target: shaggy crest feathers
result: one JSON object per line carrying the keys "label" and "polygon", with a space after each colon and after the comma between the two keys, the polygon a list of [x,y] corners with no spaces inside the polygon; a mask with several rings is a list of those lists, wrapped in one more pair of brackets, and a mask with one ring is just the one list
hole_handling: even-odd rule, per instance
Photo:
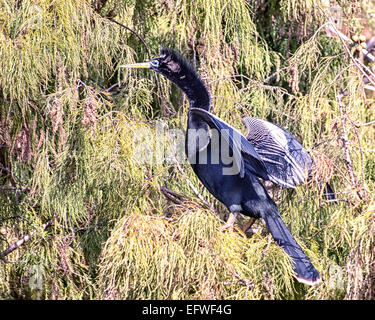
{"label": "shaggy crest feathers", "polygon": [[200,78],[195,69],[189,61],[183,56],[179,53],[175,51],[172,49],[165,47],[163,47],[160,53],[162,58],[166,58],[168,57],[175,62],[186,72],[190,72],[195,75],[196,75],[196,77]]}

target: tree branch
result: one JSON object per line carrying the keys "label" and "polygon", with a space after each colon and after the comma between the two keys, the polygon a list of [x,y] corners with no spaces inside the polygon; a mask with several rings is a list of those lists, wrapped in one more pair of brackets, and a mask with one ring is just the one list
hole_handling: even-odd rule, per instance
{"label": "tree branch", "polygon": [[185,197],[179,194],[174,192],[163,186],[160,186],[160,189],[164,196],[169,200],[176,204],[181,204],[181,202],[185,199],[186,199]]}
{"label": "tree branch", "polygon": [[358,189],[357,185],[357,181],[354,172],[352,162],[349,150],[349,144],[347,128],[347,121],[346,123],[347,117],[346,108],[345,104],[341,100],[344,95],[345,94],[341,93],[337,95],[338,102],[340,115],[340,118],[343,130],[343,136],[342,138],[343,146],[345,154],[346,165],[352,187],[357,191],[357,193],[362,201],[363,197],[362,192]]}
{"label": "tree branch", "polygon": [[[345,42],[346,41],[350,43],[354,43],[347,37],[338,30],[335,25],[330,16],[328,16],[324,10],[318,6],[318,8],[322,11],[323,15],[327,18],[330,23],[327,27],[328,30],[333,33],[337,35],[342,43],[346,52],[355,65],[360,71],[364,76],[368,77],[370,82],[374,85],[375,85],[375,84],[374,80],[369,78],[367,73],[362,68],[366,68],[370,75],[375,79],[375,75],[357,59],[355,58],[354,58]],[[367,57],[373,61],[375,61],[375,58],[371,56],[372,55],[368,53],[368,51],[364,49],[366,53],[365,53]],[[374,58],[374,60],[371,59]]]}
{"label": "tree branch", "polygon": [[[5,257],[12,252],[21,246],[25,243],[28,242],[35,233],[37,231],[34,231],[27,235],[26,235],[20,239],[16,242],[11,245],[5,250],[0,253],[0,260],[2,260],[6,263],[10,262],[5,258]],[[52,224],[52,220],[50,220],[42,225],[42,229],[44,230],[49,226]]]}

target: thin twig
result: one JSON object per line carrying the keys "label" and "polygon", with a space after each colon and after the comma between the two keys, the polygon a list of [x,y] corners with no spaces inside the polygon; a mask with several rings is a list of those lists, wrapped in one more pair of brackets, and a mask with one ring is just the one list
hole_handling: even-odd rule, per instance
{"label": "thin twig", "polygon": [[[278,70],[263,80],[263,82],[268,82],[273,78],[283,71],[290,69],[290,68],[294,66],[287,66]],[[314,34],[309,40],[309,42],[313,41],[315,38],[323,28],[325,28],[329,23],[329,21],[318,28]],[[287,40],[290,41],[290,39]]]}
{"label": "thin twig", "polygon": [[358,189],[357,187],[357,183],[353,168],[353,166],[349,150],[349,143],[346,123],[347,117],[346,108],[345,104],[341,100],[344,95],[341,93],[337,95],[337,96],[339,108],[341,124],[342,124],[343,134],[342,141],[345,154],[346,165],[352,187],[357,190],[357,193],[361,200],[363,199],[362,194]]}
{"label": "thin twig", "polygon": [[[334,23],[331,18],[327,15],[323,9],[318,6],[318,7],[323,13],[330,23],[327,27],[329,31],[336,34],[339,38],[343,45],[346,52],[355,65],[360,71],[364,76],[368,77],[368,74],[362,68],[366,68],[370,75],[374,77],[375,80],[375,75],[357,59],[353,57],[345,41],[350,41],[351,43],[351,40],[345,36],[338,30],[337,29]],[[375,84],[375,83],[369,76],[369,80],[374,86]]]}
{"label": "thin twig", "polygon": [[[229,269],[228,271],[239,281],[236,282],[243,286],[246,286],[248,290],[249,288],[250,290],[254,288],[254,284],[251,281],[251,280],[245,278],[245,279],[241,277],[238,273],[233,270]],[[224,284],[232,284],[229,281]]]}
{"label": "thin twig", "polygon": [[324,87],[325,88],[321,91],[323,92],[327,89],[334,83],[335,83],[338,78],[342,76],[342,75],[345,71],[355,65],[353,64],[349,64],[349,65],[342,69],[340,71],[328,85]]}
{"label": "thin twig", "polygon": [[225,76],[209,81],[208,83],[209,85],[215,82],[219,82],[218,81],[231,79],[245,77],[243,78],[247,78],[247,77],[241,74],[237,74],[233,75]]}
{"label": "thin twig", "polygon": [[225,99],[233,102],[242,108],[245,108],[245,106],[244,106],[239,102],[234,99],[228,97],[222,96],[213,96],[210,98],[215,99],[219,98],[221,99]]}
{"label": "thin twig", "polygon": [[362,124],[357,124],[355,125],[359,127],[368,126],[374,124],[375,124],[375,120]]}
{"label": "thin twig", "polygon": [[263,80],[263,82],[266,82],[264,83],[268,82],[276,76],[280,74],[283,71],[287,70],[291,68],[291,66],[287,66],[285,67],[284,67],[278,70],[272,74],[268,76],[268,77]]}
{"label": "thin twig", "polygon": [[0,186],[0,190],[18,191],[22,191],[26,192],[30,191],[30,189],[26,187],[21,187],[5,186]]}
{"label": "thin twig", "polygon": [[20,215],[17,215],[13,216],[4,218],[0,218],[0,222],[1,222],[12,219],[22,219],[20,220],[24,221],[30,225],[32,225],[32,222]]}
{"label": "thin twig", "polygon": [[[328,28],[327,28],[330,32],[334,33],[341,38],[346,41],[349,42],[350,45],[355,45],[356,43],[349,38],[338,30],[333,28],[331,27],[333,26],[328,26]],[[363,48],[361,50],[365,57],[367,57],[370,61],[375,62],[375,57],[367,50]],[[331,20],[329,23],[334,25],[334,24]],[[329,19],[327,16],[327,15],[325,16]]]}
{"label": "thin twig", "polygon": [[358,131],[358,128],[352,123],[354,132],[357,139],[357,143],[360,151],[361,169],[362,188],[365,200],[367,203],[367,194],[365,186],[365,169],[364,158],[364,154],[360,138]]}
{"label": "thin twig", "polygon": [[104,17],[106,18],[112,22],[113,22],[129,31],[135,35],[142,43],[147,51],[148,57],[150,60],[152,57],[149,48],[144,39],[135,31],[129,27],[117,21],[111,17]]}
{"label": "thin twig", "polygon": [[364,84],[364,89],[370,90],[371,91],[375,91],[375,86],[365,85]]}
{"label": "thin twig", "polygon": [[[360,61],[361,60],[356,59],[356,60],[368,73],[368,75],[366,75],[367,80],[370,82],[372,82],[373,85],[375,85],[375,82],[373,80],[375,79],[375,75],[370,68],[369,68]],[[371,78],[372,76],[372,80]]]}
{"label": "thin twig", "polygon": [[118,83],[116,83],[112,85],[108,88],[103,91],[107,92],[111,92],[114,88],[119,87],[123,86],[122,85],[122,82]]}

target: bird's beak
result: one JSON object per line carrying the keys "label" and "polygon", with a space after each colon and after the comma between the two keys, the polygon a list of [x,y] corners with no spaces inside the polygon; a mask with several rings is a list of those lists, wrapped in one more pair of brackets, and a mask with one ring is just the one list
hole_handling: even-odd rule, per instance
{"label": "bird's beak", "polygon": [[150,62],[143,62],[141,63],[137,63],[122,65],[119,66],[119,68],[150,68]]}

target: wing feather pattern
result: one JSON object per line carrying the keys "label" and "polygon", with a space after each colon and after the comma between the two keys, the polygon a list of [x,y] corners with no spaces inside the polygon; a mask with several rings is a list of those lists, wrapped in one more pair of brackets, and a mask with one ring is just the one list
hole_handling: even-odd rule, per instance
{"label": "wing feather pattern", "polygon": [[246,171],[248,170],[262,179],[269,180],[265,163],[252,145],[240,132],[221,119],[209,112],[203,109],[197,108],[190,108],[189,112],[198,116],[208,124],[211,129],[217,129],[219,133],[225,140],[232,150],[234,160],[239,171],[241,177],[244,177]]}
{"label": "wing feather pattern", "polygon": [[312,159],[295,137],[289,131],[267,121],[250,117],[245,117],[242,120],[247,129],[247,133],[246,138],[253,146],[256,151],[265,163],[270,180],[284,187],[293,188],[307,179],[312,165]]}

